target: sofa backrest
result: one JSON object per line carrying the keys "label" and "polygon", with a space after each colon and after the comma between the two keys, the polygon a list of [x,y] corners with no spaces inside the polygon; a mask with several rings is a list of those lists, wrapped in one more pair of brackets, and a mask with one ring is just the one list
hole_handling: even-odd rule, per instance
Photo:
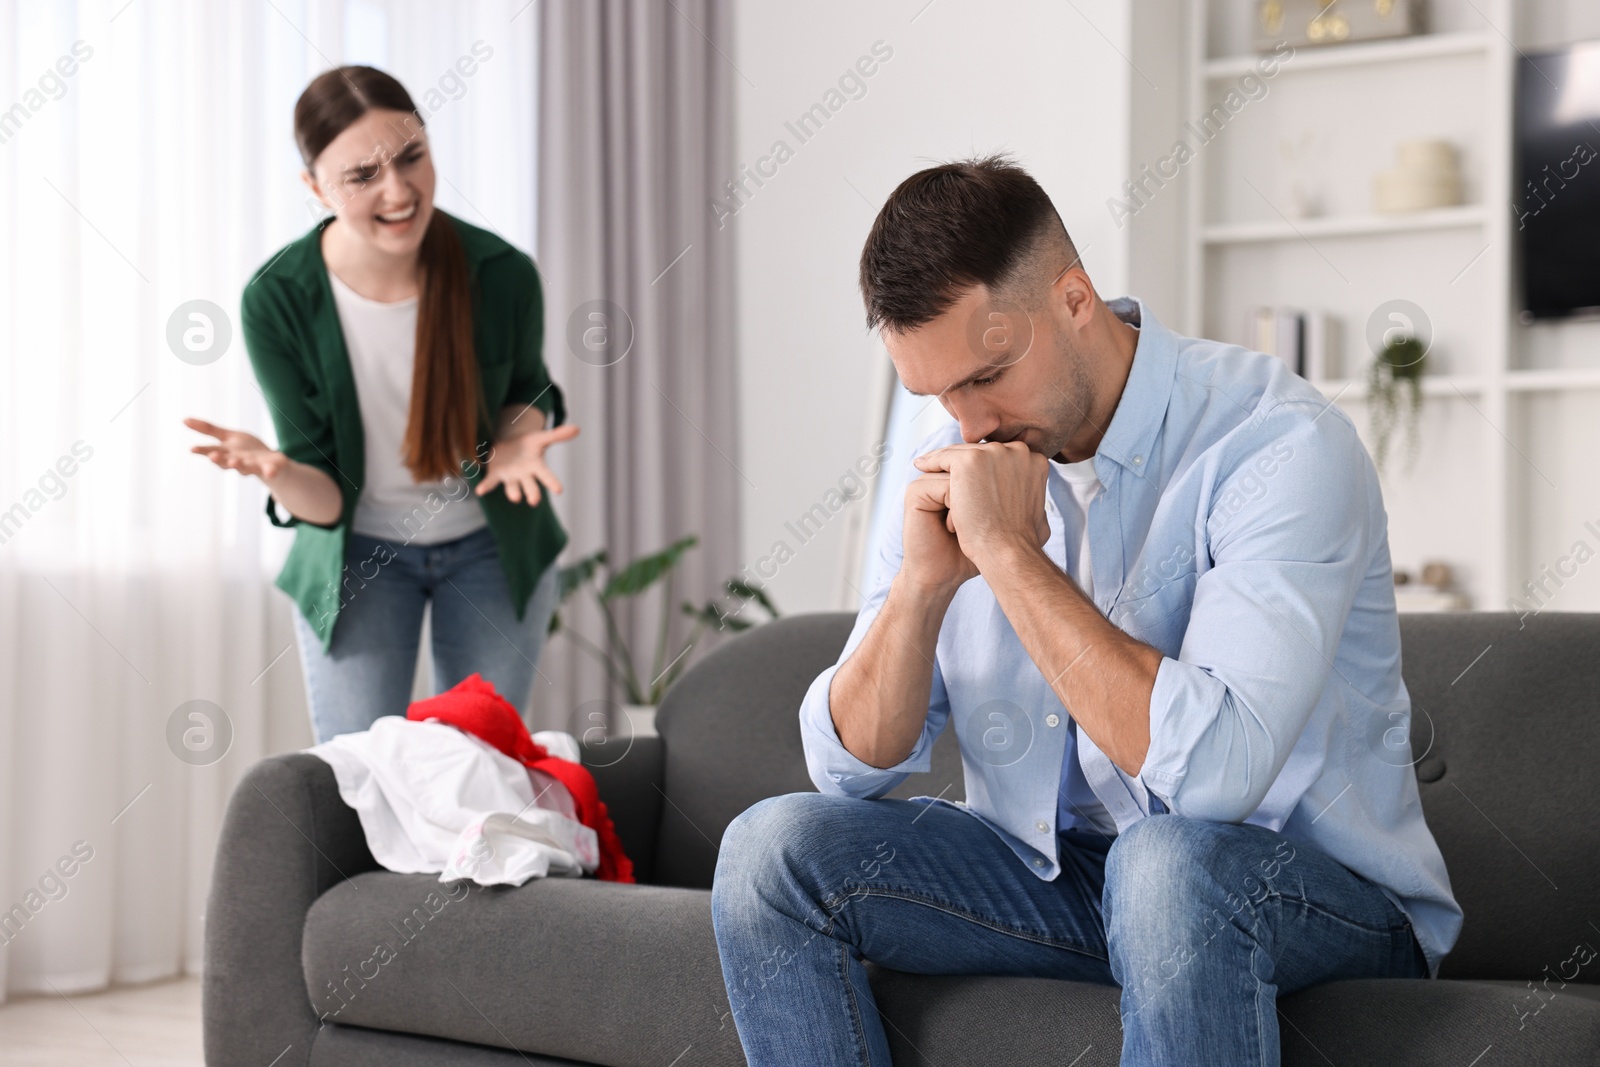
{"label": "sofa backrest", "polygon": [[[1465,914],[1461,937],[1441,968],[1441,977],[1542,980],[1600,982],[1600,717],[1600,613],[1549,613],[1521,621],[1515,613],[1402,614],[1402,672],[1413,701],[1412,748],[1425,816],[1445,858],[1454,893]],[[1588,964],[1577,966],[1573,951],[1584,944],[1593,947],[1577,956]]]}
{"label": "sofa backrest", "polygon": [[[1575,947],[1600,945],[1600,709],[1600,614],[1549,613],[1520,622],[1514,613],[1402,614],[1403,673],[1413,700],[1412,755],[1426,817],[1445,857],[1454,892],[1466,915],[1461,939],[1442,967],[1441,977],[1535,980],[1600,982],[1600,957],[1576,966]],[[706,657],[671,689],[657,715],[665,752],[663,805],[652,881],[662,884],[709,888],[722,831],[735,816],[762,798],[815,788],[807,775],[797,720],[798,703],[817,674],[836,661],[854,621],[850,612],[788,616],[747,632]],[[945,730],[935,747],[932,772],[912,776],[890,795],[965,797],[954,731]],[[1363,742],[1373,758],[1404,765],[1387,722],[1374,722]]]}
{"label": "sofa backrest", "polygon": [[[798,722],[798,707],[811,682],[837,660],[855,617],[843,612],[786,616],[743,633],[705,657],[675,682],[658,709],[656,724],[665,746],[663,809],[654,857],[653,880],[659,884],[710,888],[722,832],[736,816],[761,799],[786,793],[816,791],[807,773]],[[932,772],[909,777],[891,796],[938,795],[963,800],[962,770],[953,731],[946,731],[936,744]]]}

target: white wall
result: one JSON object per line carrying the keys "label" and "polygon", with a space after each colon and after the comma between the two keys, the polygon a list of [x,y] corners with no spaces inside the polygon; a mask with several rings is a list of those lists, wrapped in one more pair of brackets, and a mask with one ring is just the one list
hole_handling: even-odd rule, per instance
{"label": "white wall", "polygon": [[[1129,280],[1128,230],[1117,230],[1105,205],[1127,176],[1130,120],[1129,13],[1133,0],[1021,0],[1004,4],[949,0],[898,0],[870,4],[833,0],[796,5],[750,0],[737,6],[732,62],[737,69],[736,161],[751,168],[782,139],[794,153],[784,163],[767,163],[760,188],[751,182],[727,225],[736,243],[741,416],[738,464],[745,478],[742,514],[745,564],[764,579],[784,612],[831,609],[848,508],[803,544],[787,526],[824,496],[864,453],[869,399],[886,357],[866,329],[856,280],[859,252],[878,208],[900,180],[936,161],[998,150],[1011,151],[1050,193],[1103,296],[1122,295]],[[785,126],[823,97],[877,41],[893,52],[865,82],[866,93],[843,104],[804,144]],[[1170,67],[1143,71],[1161,91],[1179,92],[1181,75]],[[780,565],[772,550],[781,539],[794,554]]]}

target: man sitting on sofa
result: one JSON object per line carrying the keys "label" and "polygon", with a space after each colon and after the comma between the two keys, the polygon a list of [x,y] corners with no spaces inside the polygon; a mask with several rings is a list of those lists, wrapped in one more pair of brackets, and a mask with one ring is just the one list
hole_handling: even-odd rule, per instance
{"label": "man sitting on sofa", "polygon": [[[1349,418],[1275,357],[1168,331],[1140,299],[1101,300],[1046,192],[1009,160],[992,158],[936,166],[907,178],[880,211],[860,259],[868,325],[879,330],[905,388],[940,401],[958,423],[923,442],[903,509],[877,546],[883,565],[838,662],[814,680],[798,713],[814,792],[768,798],[737,817],[723,837],[713,890],[713,921],[734,1021],[751,1066],[891,1063],[863,960],[908,973],[1041,976],[1120,985],[1124,1064],[1277,1064],[1280,1055],[1276,996],[1340,978],[1436,976],[1462,925],[1441,855],[1425,822],[1407,744],[1409,715],[1379,480]],[[934,739],[949,725],[960,741],[967,801],[884,798],[908,773],[928,771]]]}

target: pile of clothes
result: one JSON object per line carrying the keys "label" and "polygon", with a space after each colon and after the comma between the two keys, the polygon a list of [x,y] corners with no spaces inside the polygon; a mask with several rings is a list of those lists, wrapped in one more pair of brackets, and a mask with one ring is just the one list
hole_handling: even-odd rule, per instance
{"label": "pile of clothes", "polygon": [[579,763],[580,749],[572,735],[550,730],[531,735],[515,708],[476,672],[450,690],[410,704],[406,716],[381,716],[368,731],[341,735],[307,750],[331,764],[344,802],[357,811],[372,855],[387,870],[410,873],[440,873],[441,882],[467,878],[481,885],[520,885],[534,877],[593,875],[604,881],[634,882],[633,870],[590,772]]}

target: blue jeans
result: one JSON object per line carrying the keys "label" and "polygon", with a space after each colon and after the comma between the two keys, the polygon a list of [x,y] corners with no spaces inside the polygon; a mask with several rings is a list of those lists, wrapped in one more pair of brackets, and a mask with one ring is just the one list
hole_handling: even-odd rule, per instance
{"label": "blue jeans", "polygon": [[1145,818],[1113,838],[1082,830],[1061,831],[1062,873],[1052,882],[1034,876],[996,834],[967,812],[940,805],[798,793],[762,800],[735,819],[723,835],[712,893],[713,924],[734,1021],[750,1067],[781,1065],[890,1065],[890,1051],[862,960],[909,973],[1037,976],[1121,986],[1122,1064],[1199,1065],[1278,1064],[1277,996],[1334,979],[1427,976],[1425,958],[1405,915],[1377,887],[1318,851],[1260,826],[1210,823],[1167,813]]}
{"label": "blue jeans", "polygon": [[446,543],[410,545],[349,533],[345,562],[346,580],[329,650],[325,651],[301,612],[293,613],[316,742],[320,743],[340,734],[365,730],[381,715],[404,715],[411,699],[425,605],[431,600],[432,663],[435,692],[443,692],[474,672],[480,673],[527,718],[527,707],[548,624],[556,605],[559,568],[553,562],[539,579],[521,622],[516,618],[509,587],[491,532],[486,527]]}

